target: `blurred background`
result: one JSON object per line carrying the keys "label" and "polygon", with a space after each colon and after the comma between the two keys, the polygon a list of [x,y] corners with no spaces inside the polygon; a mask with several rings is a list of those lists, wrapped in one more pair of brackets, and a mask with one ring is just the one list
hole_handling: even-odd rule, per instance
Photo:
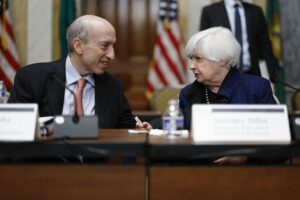
{"label": "blurred background", "polygon": [[[156,29],[158,21],[159,0],[10,0],[6,6],[3,5],[4,0],[1,0],[1,10],[9,9],[11,18],[11,27],[14,34],[14,40],[17,56],[13,68],[37,62],[43,62],[55,60],[65,57],[66,53],[66,46],[64,42],[66,28],[76,17],[86,14],[92,14],[100,16],[110,21],[116,29],[117,34],[116,59],[111,65],[108,70],[119,78],[123,83],[125,87],[126,95],[133,110],[138,111],[150,110],[150,104],[145,95],[147,84],[147,76],[151,60],[153,56],[153,51],[156,39]],[[275,12],[280,17],[279,23],[276,25],[277,37],[280,37],[279,45],[272,50],[279,51],[279,55],[275,52],[282,63],[283,81],[297,88],[300,88],[300,66],[299,68],[300,54],[299,48],[300,40],[300,19],[298,15],[300,8],[300,1],[294,0],[279,0],[279,11]],[[178,22],[180,26],[183,47],[185,45],[188,38],[199,30],[199,26],[202,7],[216,1],[210,0],[178,0]],[[285,98],[280,102],[291,105],[291,96],[295,90],[288,88],[284,88]],[[267,5],[267,0],[249,0],[247,1],[261,6],[266,14],[266,19],[268,10]],[[3,71],[11,67],[3,62],[4,56],[3,50],[0,59],[1,64],[0,77]],[[186,78],[186,82],[190,82],[194,80],[187,73]],[[3,15],[1,16],[2,25],[5,24]],[[15,72],[10,72],[11,76]]]}

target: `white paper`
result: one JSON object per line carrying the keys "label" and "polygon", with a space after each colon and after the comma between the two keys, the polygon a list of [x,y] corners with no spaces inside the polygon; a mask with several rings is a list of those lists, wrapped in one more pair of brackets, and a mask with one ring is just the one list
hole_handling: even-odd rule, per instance
{"label": "white paper", "polygon": [[150,130],[140,129],[129,129],[128,132],[130,134],[139,134],[148,133],[149,131]]}
{"label": "white paper", "polygon": [[188,130],[177,130],[172,133],[173,134],[168,134],[167,131],[160,129],[151,129],[149,133],[150,135],[155,136],[162,136],[173,137],[171,136],[178,137],[188,137],[189,135],[189,134]]}

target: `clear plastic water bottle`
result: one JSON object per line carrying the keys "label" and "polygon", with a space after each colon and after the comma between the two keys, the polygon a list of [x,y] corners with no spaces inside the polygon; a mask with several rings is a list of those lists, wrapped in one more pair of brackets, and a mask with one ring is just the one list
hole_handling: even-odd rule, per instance
{"label": "clear plastic water bottle", "polygon": [[7,103],[7,90],[3,81],[1,79],[0,81],[0,103]]}
{"label": "clear plastic water bottle", "polygon": [[167,135],[174,135],[178,134],[178,132],[184,128],[184,119],[182,114],[179,108],[178,101],[178,100],[173,99],[168,102],[168,107],[166,111],[163,115],[162,120],[162,127],[164,131]]}

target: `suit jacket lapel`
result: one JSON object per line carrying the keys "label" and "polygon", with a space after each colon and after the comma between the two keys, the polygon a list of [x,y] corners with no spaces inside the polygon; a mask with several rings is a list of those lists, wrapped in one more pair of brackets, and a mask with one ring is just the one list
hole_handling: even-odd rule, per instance
{"label": "suit jacket lapel", "polygon": [[231,28],[228,15],[226,9],[224,1],[222,1],[221,3],[220,1],[219,11],[221,12],[215,14],[220,16],[216,16],[216,17],[220,17],[223,21],[223,26],[231,30]]}
{"label": "suit jacket lapel", "polygon": [[98,115],[99,127],[104,127],[105,122],[107,119],[105,118],[108,105],[107,104],[109,101],[108,97],[110,96],[110,88],[108,87],[107,86],[105,79],[106,76],[104,71],[104,74],[98,75],[93,75],[95,82],[95,114],[97,114]]}
{"label": "suit jacket lapel", "polygon": [[[249,41],[252,36],[251,27],[253,27],[252,24],[253,21],[251,19],[251,13],[250,9],[251,9],[247,4],[243,3],[243,4],[245,15],[246,26],[248,39]],[[250,41],[249,45],[251,43]]]}
{"label": "suit jacket lapel", "polygon": [[52,76],[52,74],[55,74],[59,79],[65,83],[66,82],[65,71],[65,59],[64,62],[60,61],[58,61],[54,67],[53,71],[49,74],[49,80],[47,83],[47,93],[50,104],[52,110],[54,115],[61,115],[62,113],[63,106],[64,100],[64,96],[65,90],[64,86],[60,85],[57,80],[55,80]]}

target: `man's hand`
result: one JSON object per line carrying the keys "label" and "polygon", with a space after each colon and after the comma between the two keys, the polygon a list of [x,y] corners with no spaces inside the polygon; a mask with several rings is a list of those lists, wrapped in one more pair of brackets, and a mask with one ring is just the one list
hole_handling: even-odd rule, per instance
{"label": "man's hand", "polygon": [[149,130],[153,128],[152,127],[150,123],[146,122],[137,122],[136,124],[136,128],[139,129],[145,129]]}

